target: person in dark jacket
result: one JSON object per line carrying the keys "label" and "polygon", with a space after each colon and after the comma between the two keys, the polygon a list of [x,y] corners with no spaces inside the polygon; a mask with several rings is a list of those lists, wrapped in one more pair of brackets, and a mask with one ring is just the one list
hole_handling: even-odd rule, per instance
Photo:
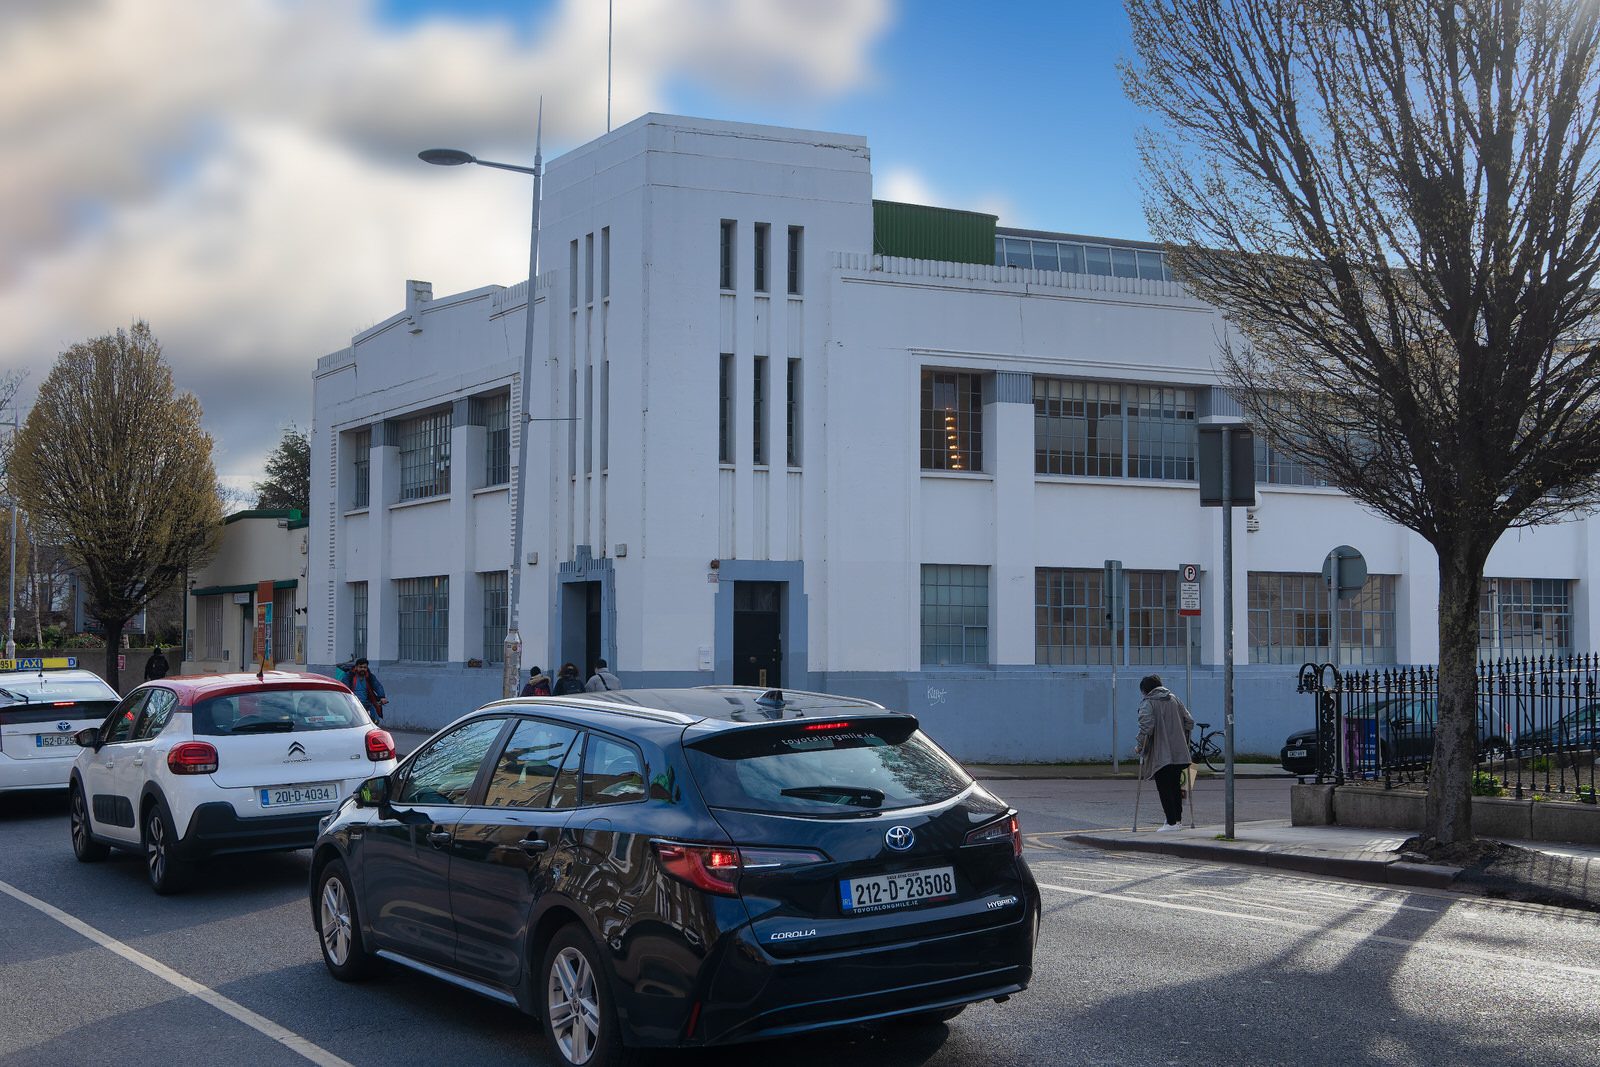
{"label": "person in dark jacket", "polygon": [[1162,678],[1153,674],[1141,679],[1140,689],[1144,697],[1138,712],[1139,728],[1134,751],[1141,759],[1141,778],[1154,778],[1167,823],[1156,832],[1176,830],[1181,822],[1183,801],[1182,783],[1191,761],[1191,752],[1188,740],[1195,724],[1191,714],[1178,698],[1162,685]]}
{"label": "person in dark jacket", "polygon": [[153,647],[144,669],[144,680],[148,681],[165,678],[170,668],[168,662],[159,645]]}
{"label": "person in dark jacket", "polygon": [[384,688],[378,678],[370,669],[367,658],[363,657],[355,660],[346,683],[357,698],[368,711],[374,722],[382,723],[383,718],[383,708],[388,702]]}
{"label": "person in dark jacket", "polygon": [[551,695],[551,684],[550,679],[538,665],[530,668],[529,678],[520,691],[519,696],[527,697],[532,696],[546,696]]}
{"label": "person in dark jacket", "polygon": [[557,696],[584,693],[584,683],[578,673],[578,669],[574,663],[568,661],[561,668],[551,693]]}

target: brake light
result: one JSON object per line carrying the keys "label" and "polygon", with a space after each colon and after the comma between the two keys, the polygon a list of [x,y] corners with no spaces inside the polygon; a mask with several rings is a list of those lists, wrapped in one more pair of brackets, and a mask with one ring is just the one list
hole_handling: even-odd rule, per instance
{"label": "brake light", "polygon": [[828,862],[828,857],[819,851],[781,848],[737,848],[656,840],[653,844],[663,868],[670,876],[702,890],[723,895],[737,894],[739,875],[745,872],[769,871]]}
{"label": "brake light", "polygon": [[847,728],[852,724],[841,720],[840,722],[815,723],[809,723],[802,726],[803,731],[814,731],[833,730]]}
{"label": "brake light", "polygon": [[186,741],[175,745],[167,754],[167,765],[174,774],[185,775],[211,774],[217,771],[219,757],[216,749],[211,743],[196,741]]}
{"label": "brake light", "polygon": [[385,730],[375,728],[369,730],[365,736],[365,743],[366,753],[369,760],[376,762],[394,758],[396,753],[395,742],[391,735]]}
{"label": "brake light", "polygon": [[1022,837],[1018,818],[1014,813],[969,832],[965,839],[965,845],[980,845],[1004,842],[1009,838],[1015,858],[1022,855]]}
{"label": "brake light", "polygon": [[51,706],[56,707],[66,707],[73,706],[77,701],[65,700],[67,701],[56,701],[52,702]]}

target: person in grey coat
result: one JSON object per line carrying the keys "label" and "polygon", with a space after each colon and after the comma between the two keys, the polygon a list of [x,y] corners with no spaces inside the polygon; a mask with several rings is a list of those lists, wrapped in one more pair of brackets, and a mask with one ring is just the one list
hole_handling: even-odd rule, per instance
{"label": "person in grey coat", "polygon": [[1191,714],[1179,699],[1163,686],[1160,676],[1152,674],[1141,679],[1140,690],[1144,698],[1138,710],[1139,727],[1134,751],[1141,759],[1141,777],[1154,779],[1166,822],[1157,832],[1176,830],[1181,821],[1183,801],[1182,783],[1191,761],[1191,751],[1188,740],[1195,723]]}

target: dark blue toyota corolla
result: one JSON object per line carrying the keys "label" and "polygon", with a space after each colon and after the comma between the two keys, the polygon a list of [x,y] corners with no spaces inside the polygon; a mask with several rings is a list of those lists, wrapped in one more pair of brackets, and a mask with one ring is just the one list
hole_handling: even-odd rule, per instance
{"label": "dark blue toyota corolla", "polygon": [[328,969],[342,981],[366,977],[380,958],[419,970],[536,1015],[562,1061],[574,1065],[619,1064],[628,1046],[689,1046],[739,1042],[865,1022],[943,1023],[974,1001],[1007,999],[1028,986],[1040,912],[1038,890],[1024,860],[1017,813],[973,780],[905,715],[853,698],[728,687],[510,700],[487,705],[432,737],[390,775],[369,780],[325,820],[315,847],[310,905]]}

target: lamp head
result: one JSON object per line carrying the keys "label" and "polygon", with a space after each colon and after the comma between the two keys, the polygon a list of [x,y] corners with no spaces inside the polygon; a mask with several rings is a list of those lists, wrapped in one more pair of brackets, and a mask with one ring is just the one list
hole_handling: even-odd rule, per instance
{"label": "lamp head", "polygon": [[476,162],[475,157],[466,152],[455,149],[433,148],[418,153],[418,158],[430,164],[444,166],[456,166]]}

